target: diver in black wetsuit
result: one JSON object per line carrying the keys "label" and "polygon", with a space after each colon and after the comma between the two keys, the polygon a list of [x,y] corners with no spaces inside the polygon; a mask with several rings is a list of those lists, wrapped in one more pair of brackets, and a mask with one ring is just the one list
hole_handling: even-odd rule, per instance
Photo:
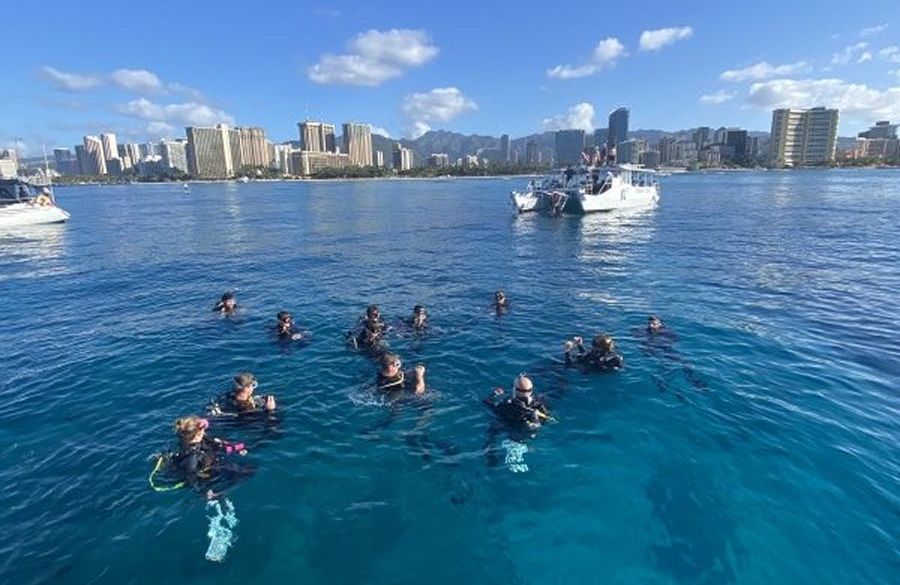
{"label": "diver in black wetsuit", "polygon": [[425,390],[425,366],[421,364],[417,365],[411,372],[403,372],[401,359],[396,354],[386,353],[381,358],[381,366],[377,375],[376,388],[378,392],[392,395],[404,391],[419,395],[424,394]]}
{"label": "diver in black wetsuit", "polygon": [[230,291],[226,291],[221,297],[220,301],[216,303],[212,310],[221,314],[229,316],[235,314],[237,310],[236,298],[234,292]]}
{"label": "diver in black wetsuit", "polygon": [[514,385],[513,396],[505,398],[502,388],[497,388],[492,395],[484,399],[484,404],[501,420],[513,426],[524,427],[530,430],[535,430],[553,418],[548,405],[541,399],[534,395],[534,388],[532,380],[526,374],[520,374],[516,379]]}
{"label": "diver in black wetsuit", "polygon": [[[638,331],[638,336],[641,340],[641,351],[646,355],[663,359],[679,366],[686,380],[698,390],[707,390],[707,384],[699,378],[691,365],[674,346],[678,338],[675,332],[671,329],[657,316],[650,316],[643,332]],[[666,391],[667,383],[658,379],[657,384],[661,390]]]}
{"label": "diver in black wetsuit", "polygon": [[493,307],[498,315],[503,314],[507,312],[509,308],[509,303],[504,291],[502,290],[495,291]]}
{"label": "diver in black wetsuit", "polygon": [[276,403],[274,395],[258,396],[253,393],[259,385],[252,373],[244,372],[234,377],[233,389],[211,402],[208,408],[209,415],[216,416],[247,417],[251,415],[270,414],[276,410]]}
{"label": "diver in black wetsuit", "polygon": [[412,316],[405,321],[406,325],[416,331],[424,331],[428,326],[428,317],[427,312],[424,306],[417,304],[413,309]]}
{"label": "diver in black wetsuit", "polygon": [[279,339],[283,341],[294,341],[304,339],[305,334],[295,328],[295,322],[293,316],[288,311],[280,311],[276,317],[276,324],[275,329]]}
{"label": "diver in black wetsuit", "polygon": [[566,341],[564,346],[566,366],[577,366],[596,371],[610,371],[619,369],[624,366],[624,358],[615,349],[615,344],[611,336],[599,334],[593,338],[591,350],[585,350],[583,343],[583,338],[575,336],[572,340]]}
{"label": "diver in black wetsuit", "polygon": [[173,470],[185,485],[197,490],[207,487],[206,495],[207,499],[215,499],[221,496],[221,486],[218,492],[212,490],[212,486],[223,483],[227,486],[239,479],[253,474],[254,468],[247,466],[241,466],[227,460],[227,456],[232,454],[247,455],[246,447],[241,443],[234,443],[216,438],[207,437],[205,433],[210,424],[207,420],[196,416],[187,416],[175,421],[175,431],[179,438],[179,450],[171,456],[170,463]]}
{"label": "diver in black wetsuit", "polygon": [[383,350],[383,336],[389,328],[381,317],[379,308],[375,305],[371,305],[367,307],[366,314],[359,322],[355,331],[348,332],[347,337],[348,343],[355,348],[376,352]]}

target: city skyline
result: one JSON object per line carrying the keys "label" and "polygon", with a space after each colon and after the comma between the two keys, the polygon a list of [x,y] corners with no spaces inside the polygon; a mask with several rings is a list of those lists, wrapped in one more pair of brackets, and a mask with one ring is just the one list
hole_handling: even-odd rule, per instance
{"label": "city skyline", "polygon": [[[734,126],[767,132],[772,108],[825,106],[842,110],[840,135],[851,136],[880,119],[900,119],[900,27],[892,2],[871,2],[849,14],[805,1],[788,6],[770,2],[730,7],[653,5],[653,9],[617,7],[614,19],[587,2],[573,2],[563,14],[597,14],[599,25],[573,28],[562,42],[548,31],[547,19],[479,4],[477,11],[448,6],[421,7],[401,1],[386,7],[364,2],[348,3],[339,9],[281,4],[262,42],[246,41],[237,52],[227,30],[248,16],[240,7],[225,6],[213,13],[201,5],[179,6],[179,19],[166,18],[168,2],[161,1],[150,7],[134,7],[139,14],[118,14],[90,1],[86,6],[23,7],[12,14],[11,45],[30,48],[9,65],[7,78],[19,81],[14,94],[1,99],[0,146],[22,136],[27,154],[77,143],[84,134],[113,133],[126,140],[144,141],[181,135],[185,126],[224,123],[265,127],[275,141],[289,140],[298,119],[368,120],[377,132],[395,139],[415,135],[431,127],[469,134],[523,136],[564,127],[601,129],[609,112],[624,104],[634,112],[631,128],[675,131],[700,126]],[[29,22],[41,22],[42,43],[33,43],[24,33]],[[192,50],[193,43],[160,42],[159,30],[174,39],[196,38],[204,50]],[[794,22],[815,16],[816,27],[797,27]],[[106,47],[135,46],[128,53]]]}

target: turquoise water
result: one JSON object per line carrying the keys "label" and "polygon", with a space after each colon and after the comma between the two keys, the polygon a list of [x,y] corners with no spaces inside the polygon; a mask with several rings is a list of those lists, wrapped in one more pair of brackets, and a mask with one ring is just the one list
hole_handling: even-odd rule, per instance
{"label": "turquoise water", "polygon": [[[0,583],[455,583],[842,584],[895,582],[900,571],[900,427],[898,315],[900,174],[894,170],[682,175],[665,178],[661,206],[644,214],[557,218],[512,217],[505,195],[519,180],[392,181],[194,185],[188,196],[176,185],[59,188],[58,199],[74,216],[70,224],[0,236],[0,355],[0,437],[4,451],[0,471]],[[208,519],[204,500],[188,489],[156,494],[148,487],[149,455],[172,444],[171,421],[202,409],[242,369],[256,373],[262,392],[276,394],[283,419],[246,457],[259,471],[228,493],[237,514],[236,540],[223,563],[206,562]],[[344,347],[343,334],[371,301],[390,319],[407,315],[416,302],[429,306],[434,331],[424,338],[392,337],[389,343],[408,363],[425,362],[430,390],[425,399],[388,407],[372,398],[373,365]],[[478,400],[522,371],[532,373],[539,391],[549,393],[558,421],[527,442],[526,473],[514,473],[503,463],[502,434],[488,441],[491,418]],[[564,339],[603,330],[614,335],[627,363],[622,372],[594,376],[563,369],[559,363]],[[290,310],[315,336],[306,346],[284,347],[267,330],[280,309]],[[671,346],[646,346],[639,333],[649,313],[659,313],[678,336]],[[243,315],[237,320],[220,320],[208,309],[227,288],[236,288]],[[493,290],[503,287],[513,310],[499,319],[488,308]],[[223,430],[213,422],[213,434],[240,440],[255,430]]]}

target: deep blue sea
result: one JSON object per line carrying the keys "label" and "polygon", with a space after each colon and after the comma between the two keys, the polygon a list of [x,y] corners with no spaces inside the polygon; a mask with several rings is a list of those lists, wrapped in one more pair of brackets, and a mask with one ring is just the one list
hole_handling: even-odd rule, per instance
{"label": "deep blue sea", "polygon": [[[0,235],[0,452],[0,584],[490,583],[889,585],[900,579],[900,172],[851,170],[688,174],[664,178],[661,205],[647,212],[576,217],[514,217],[506,196],[523,179],[435,180],[229,184],[157,185],[57,188],[58,202],[72,214],[71,223]],[[148,484],[152,454],[173,446],[175,417],[197,413],[246,369],[278,400],[281,423],[264,431],[212,422],[211,434],[252,444],[243,463],[258,470],[227,492],[239,522],[224,562],[206,561],[208,510],[203,496],[189,489],[155,493]],[[388,342],[407,364],[426,363],[429,391],[424,398],[387,405],[373,396],[374,364],[346,347],[342,337],[371,302],[391,321],[406,316],[417,302],[428,306],[433,330],[420,338],[394,331]],[[557,420],[525,440],[527,472],[513,472],[505,462],[505,435],[479,400],[525,371],[551,403]],[[563,340],[603,332],[613,335],[626,361],[621,372],[588,375],[561,365]],[[284,308],[314,335],[309,343],[285,347],[270,332],[275,313]],[[649,314],[659,314],[678,339],[648,345],[642,330]],[[240,317],[224,320],[209,309],[225,289],[237,290]],[[499,318],[488,307],[495,289],[505,288],[513,308]]]}

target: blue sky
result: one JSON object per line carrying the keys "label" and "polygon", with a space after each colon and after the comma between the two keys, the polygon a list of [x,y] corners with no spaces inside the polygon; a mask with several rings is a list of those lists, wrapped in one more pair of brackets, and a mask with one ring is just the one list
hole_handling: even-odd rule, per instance
{"label": "blue sky", "polygon": [[515,137],[564,126],[605,126],[608,111],[622,104],[632,108],[632,128],[680,129],[702,125],[768,130],[772,107],[824,105],[841,108],[841,135],[853,135],[878,119],[900,120],[900,1],[820,2],[594,2],[575,0],[564,2],[327,2],[167,0],[123,4],[85,0],[67,3],[19,3],[4,10],[5,75],[0,100],[0,146],[22,137],[29,153],[79,143],[82,135],[114,130],[123,140],[183,136],[185,125],[221,122],[263,126],[274,141],[297,138],[296,122],[307,116],[331,122],[360,121],[385,130],[393,137],[414,135],[428,128],[497,135],[506,132]]}

